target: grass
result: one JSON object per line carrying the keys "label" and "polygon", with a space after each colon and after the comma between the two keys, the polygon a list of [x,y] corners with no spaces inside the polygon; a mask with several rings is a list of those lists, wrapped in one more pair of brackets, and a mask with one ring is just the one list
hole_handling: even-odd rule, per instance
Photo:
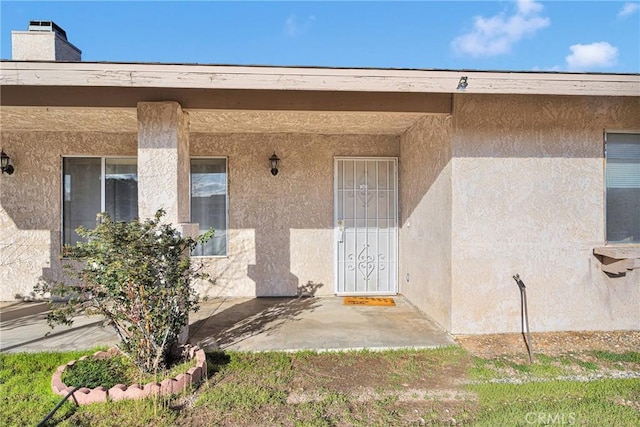
{"label": "grass", "polygon": [[[263,353],[221,352],[207,354],[209,379],[191,395],[176,396],[172,398],[102,403],[79,407],[66,402],[51,421],[49,425],[70,426],[202,426],[206,425],[235,426],[273,425],[306,426],[468,425],[477,426],[514,425],[640,425],[640,379],[604,379],[587,382],[567,381],[564,376],[608,372],[617,366],[636,371],[640,369],[640,353],[587,352],[560,356],[536,355],[536,362],[530,365],[525,357],[474,358],[457,346],[430,350],[366,351],[335,353],[302,352],[298,353],[267,352]],[[0,426],[36,425],[61,399],[50,390],[51,375],[57,367],[92,351],[25,354],[0,354]],[[518,384],[499,383],[505,379],[518,380]]]}
{"label": "grass", "polygon": [[542,354],[535,355],[534,363],[529,363],[525,357],[501,357],[490,359],[474,358],[473,367],[470,371],[470,375],[473,380],[482,381],[500,382],[507,379],[519,382],[537,380],[562,379],[566,377],[593,377],[597,374],[607,375],[614,371],[629,370],[637,370],[640,364],[640,352],[629,352],[620,354],[602,351],[591,351],[578,354],[567,354],[560,356],[550,356]]}
{"label": "grass", "polygon": [[469,387],[478,394],[481,408],[474,422],[476,426],[519,425],[560,425],[603,426],[607,425],[626,426],[638,425],[640,421],[638,409],[618,403],[634,399],[637,403],[640,398],[640,382],[636,379],[607,379],[591,382],[561,381],[536,382],[521,384],[477,384]]}
{"label": "grass", "polygon": [[[640,379],[604,379],[592,381],[569,381],[558,378],[575,377],[587,377],[595,373],[605,374],[616,368],[619,363],[636,364],[626,367],[637,372],[640,353],[630,352],[620,354],[608,352],[588,352],[581,354],[569,354],[555,357],[539,354],[533,364],[510,360],[506,358],[487,359],[475,358],[469,376],[477,381],[468,388],[478,395],[480,409],[472,425],[483,426],[510,425],[515,426],[538,425],[565,425],[598,426],[609,425],[630,426],[640,425]],[[506,380],[518,383],[514,384],[499,383]]]}
{"label": "grass", "polygon": [[614,362],[640,363],[640,352],[635,352],[615,353],[608,351],[593,351],[591,354],[599,360],[603,361]]}
{"label": "grass", "polygon": [[[83,356],[92,354],[102,348],[89,351],[26,353],[10,354],[0,353],[0,426],[19,426],[36,425],[61,401],[62,397],[53,393],[51,389],[51,376],[58,367]],[[112,425],[145,426],[149,425],[164,426],[174,425],[176,414],[168,408],[169,400],[156,399],[137,402],[115,402],[77,407],[68,399],[49,421],[49,425],[73,426],[96,425]]]}
{"label": "grass", "polygon": [[118,384],[130,384],[134,381],[131,375],[130,363],[122,356],[114,356],[103,359],[96,359],[91,357],[81,360],[76,361],[73,365],[66,368],[62,375],[61,381],[68,386],[93,388],[102,386],[108,389]]}
{"label": "grass", "polygon": [[118,384],[146,384],[152,382],[160,382],[167,378],[172,378],[187,371],[196,365],[195,359],[187,360],[183,362],[174,364],[169,370],[164,370],[154,373],[148,373],[142,372],[127,358],[121,355],[109,357],[97,359],[92,357],[77,361],[71,366],[66,368],[61,378],[64,383],[69,386],[77,386],[91,388],[102,386],[108,389]]}
{"label": "grass", "polygon": [[[18,354],[12,355],[0,354],[0,396],[2,404],[0,404],[0,424],[7,426],[17,426],[36,425],[60,401],[60,397],[51,392],[51,377],[53,372],[58,366],[89,353],[85,352],[45,353],[33,354]],[[57,412],[54,420],[61,420],[73,413],[75,409],[71,403],[66,403]]]}

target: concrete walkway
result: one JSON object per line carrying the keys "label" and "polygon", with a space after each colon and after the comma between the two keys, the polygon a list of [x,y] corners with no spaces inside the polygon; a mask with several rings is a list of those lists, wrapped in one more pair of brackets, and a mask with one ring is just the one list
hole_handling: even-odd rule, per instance
{"label": "concrete walkway", "polygon": [[111,346],[120,341],[112,329],[100,327],[101,323],[100,318],[81,316],[75,318],[72,326],[56,326],[53,330],[49,327],[45,317],[48,311],[47,304],[42,302],[22,302],[18,303],[1,303],[0,308],[0,351],[7,352],[63,351],[93,348],[99,346]]}
{"label": "concrete walkway", "polygon": [[[215,349],[245,351],[346,350],[359,349],[428,348],[455,344],[453,339],[401,296],[396,296],[396,306],[388,307],[342,305],[344,299],[337,297],[283,298],[216,298],[202,303],[199,311],[191,314],[190,337],[189,342],[200,345],[207,351]],[[51,331],[45,320],[47,308],[45,303],[1,303],[0,308],[0,352],[44,351],[86,349],[101,346],[110,346],[118,342],[116,334],[109,328],[101,328],[99,319],[80,316],[71,327],[58,326]]]}

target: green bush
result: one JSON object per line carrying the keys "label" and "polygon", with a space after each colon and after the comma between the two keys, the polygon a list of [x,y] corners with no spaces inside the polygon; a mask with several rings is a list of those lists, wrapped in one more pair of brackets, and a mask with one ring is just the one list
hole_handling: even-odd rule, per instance
{"label": "green bush", "polygon": [[107,324],[115,329],[121,340],[119,347],[142,372],[153,373],[165,367],[169,359],[172,346],[177,342],[183,327],[188,324],[188,312],[198,310],[198,296],[192,285],[194,279],[207,277],[191,265],[189,254],[198,243],[205,243],[213,234],[213,229],[196,239],[182,236],[169,224],[162,223],[163,210],[159,210],[154,218],[142,221],[135,219],[130,222],[115,222],[105,213],[99,214],[97,228],[90,230],[80,226],[76,231],[87,241],[64,249],[67,256],[84,261],[79,271],[70,264],[76,280],[71,283],[42,284],[39,292],[69,298],[66,304],[54,306],[48,317],[49,324],[71,324],[76,313],[103,315]]}
{"label": "green bush", "polygon": [[133,377],[131,374],[132,365],[122,356],[114,356],[102,359],[98,359],[91,357],[76,361],[72,366],[67,366],[61,378],[65,385],[75,387],[77,386],[91,388],[102,386],[108,389],[118,384],[123,384],[127,385],[133,382]]}

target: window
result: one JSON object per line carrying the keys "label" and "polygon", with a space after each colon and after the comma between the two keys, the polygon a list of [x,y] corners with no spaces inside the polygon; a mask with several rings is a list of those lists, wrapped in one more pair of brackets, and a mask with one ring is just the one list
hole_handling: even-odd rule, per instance
{"label": "window", "polygon": [[137,189],[137,164],[135,158],[109,158],[69,157],[63,159],[63,244],[69,244],[73,245],[83,240],[74,230],[80,226],[90,229],[95,227],[97,214],[104,211],[108,213],[114,221],[129,221],[138,216]]}
{"label": "window", "polygon": [[191,162],[191,222],[199,224],[200,234],[204,233],[212,227],[215,231],[214,237],[203,245],[199,245],[193,250],[192,255],[197,256],[225,256],[227,252],[227,179],[226,158],[193,158]]}
{"label": "window", "polygon": [[640,133],[608,132],[605,137],[606,177],[606,239],[608,243],[631,244],[640,244]]}

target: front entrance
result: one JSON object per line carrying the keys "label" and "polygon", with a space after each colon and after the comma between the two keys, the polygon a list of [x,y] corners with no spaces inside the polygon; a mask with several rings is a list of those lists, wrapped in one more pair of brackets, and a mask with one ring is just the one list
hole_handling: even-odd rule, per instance
{"label": "front entrance", "polygon": [[334,173],[335,242],[336,246],[335,277],[335,292],[339,295],[388,295],[397,293],[397,158],[336,158]]}

